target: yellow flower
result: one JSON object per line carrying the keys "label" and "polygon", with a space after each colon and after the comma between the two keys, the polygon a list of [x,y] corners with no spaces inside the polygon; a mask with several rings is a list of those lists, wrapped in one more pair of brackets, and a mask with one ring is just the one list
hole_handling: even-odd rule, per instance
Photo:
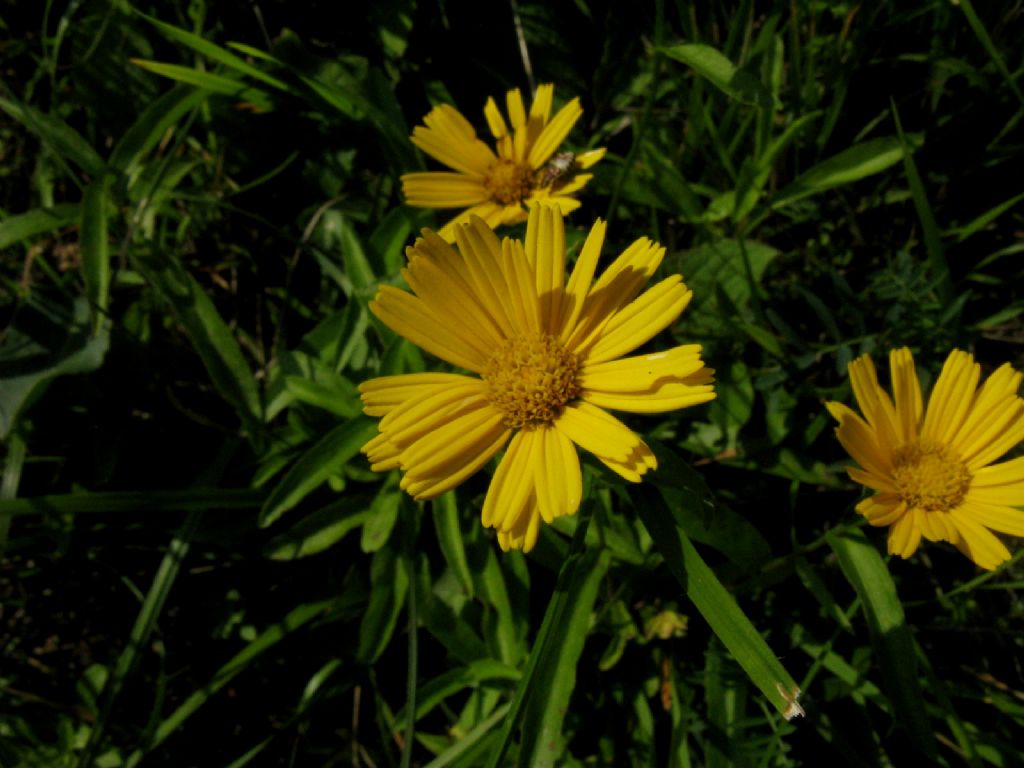
{"label": "yellow flower", "polygon": [[930,541],[949,541],[982,568],[992,570],[1011,556],[1005,546],[989,529],[1017,536],[1024,536],[1024,512],[1013,508],[1024,505],[1024,456],[998,464],[991,464],[1024,438],[1024,401],[1017,394],[1022,375],[1005,363],[979,387],[980,367],[969,353],[958,350],[951,351],[935,384],[926,408],[922,406],[922,396],[910,350],[903,348],[890,352],[890,367],[894,400],[880,387],[871,358],[865,355],[849,364],[852,387],[863,417],[841,403],[831,402],[826,406],[839,423],[836,432],[841,444],[861,468],[846,468],[852,479],[877,492],[856,506],[873,526],[889,526],[888,552],[907,558],[916,551],[922,536]]}
{"label": "yellow flower", "polygon": [[527,115],[519,89],[509,90],[506,99],[511,131],[492,97],[488,99],[484,112],[495,143],[496,153],[477,137],[472,125],[452,106],[445,104],[435,107],[414,130],[411,139],[418,148],[456,172],[425,172],[404,174],[401,178],[407,205],[429,208],[467,208],[438,232],[448,242],[454,242],[455,225],[469,221],[471,216],[480,216],[491,228],[526,221],[528,209],[543,201],[550,201],[565,215],[581,205],[573,197],[593,176],[577,172],[591,167],[605,155],[603,148],[574,155],[556,152],[582,113],[578,97],[569,102],[549,121],[554,85],[540,85]]}
{"label": "yellow flower", "polygon": [[369,307],[377,317],[403,337],[449,363],[475,374],[425,373],[381,377],[360,384],[365,413],[381,418],[378,435],[363,447],[375,471],[402,469],[401,487],[417,499],[431,499],[460,484],[508,444],[488,489],[482,511],[483,525],[496,528],[501,548],[533,548],[541,522],[576,513],[583,493],[581,469],[574,443],[589,451],[612,470],[633,483],[658,464],[648,445],[604,408],[656,414],[713,400],[713,371],[702,364],[700,345],[687,345],[651,354],[622,358],[672,324],[693,296],[677,274],[640,293],[663,259],[664,248],[644,237],[631,244],[598,279],[593,279],[606,228],[600,219],[592,228],[566,284],[563,218],[556,207],[543,205],[530,210],[525,242],[498,238],[478,216],[455,230],[459,253],[429,229],[407,252],[409,263],[403,273],[412,293],[384,284]]}

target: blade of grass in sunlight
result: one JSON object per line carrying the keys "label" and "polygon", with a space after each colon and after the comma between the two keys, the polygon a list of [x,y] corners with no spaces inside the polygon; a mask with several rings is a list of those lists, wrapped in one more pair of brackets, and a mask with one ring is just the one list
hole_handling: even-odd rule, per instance
{"label": "blade of grass in sunlight", "polygon": [[505,721],[498,744],[492,750],[486,768],[498,768],[505,765],[505,758],[520,720],[528,710],[532,698],[538,690],[548,690],[548,682],[540,679],[540,670],[548,668],[546,655],[559,653],[560,647],[564,641],[562,620],[570,601],[569,587],[572,582],[582,589],[586,583],[573,582],[573,573],[586,556],[585,539],[590,517],[589,505],[585,502],[578,513],[578,522],[568,557],[559,573],[558,582],[545,612],[544,618],[539,628],[512,703],[510,712]]}
{"label": "blade of grass in sunlight", "polygon": [[830,531],[827,537],[828,543],[838,557],[844,574],[861,599],[864,614],[879,656],[887,685],[887,693],[893,702],[897,723],[905,728],[918,749],[931,760],[936,756],[935,742],[924,705],[923,693],[917,675],[913,640],[890,573],[879,553],[858,527]]}
{"label": "blade of grass in sunlight", "polygon": [[656,489],[649,486],[637,486],[629,489],[631,499],[672,574],[731,654],[779,713],[787,719],[804,714],[798,702],[800,691],[795,682],[728,592],[696,551],[685,533],[675,525],[670,512]]}
{"label": "blade of grass in sunlight", "polygon": [[260,524],[265,527],[270,525],[338,471],[359,452],[360,447],[368,441],[377,431],[376,423],[368,419],[361,417],[339,425],[326,434],[297,461],[273,490],[264,504],[260,514]]}

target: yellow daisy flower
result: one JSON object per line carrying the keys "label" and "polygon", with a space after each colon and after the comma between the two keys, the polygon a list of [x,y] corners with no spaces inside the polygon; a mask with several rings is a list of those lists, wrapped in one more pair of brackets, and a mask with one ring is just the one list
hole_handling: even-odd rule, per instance
{"label": "yellow daisy flower", "polygon": [[658,464],[647,444],[605,409],[657,414],[713,400],[713,371],[702,364],[700,345],[684,345],[662,352],[622,358],[673,323],[693,296],[677,274],[640,293],[661,262],[666,249],[644,237],[631,244],[596,280],[594,274],[607,226],[597,220],[566,283],[563,219],[557,207],[544,205],[530,210],[525,242],[506,238],[501,242],[478,216],[455,229],[458,252],[430,229],[407,250],[409,262],[403,273],[412,293],[384,284],[369,307],[376,316],[401,336],[451,364],[475,374],[423,373],[375,378],[360,385],[365,414],[381,418],[378,435],[363,447],[375,471],[402,469],[401,487],[417,499],[431,499],[460,484],[508,445],[487,491],[482,511],[483,525],[496,528],[501,548],[533,548],[541,522],[576,513],[582,499],[582,474],[574,442],[624,478],[635,483]]}
{"label": "yellow daisy flower", "polygon": [[1014,508],[1024,505],[1024,456],[997,464],[991,464],[1024,438],[1024,401],[1017,394],[1023,376],[1005,363],[979,387],[980,367],[970,354],[956,349],[949,354],[925,408],[923,402],[911,352],[904,348],[890,352],[890,368],[894,400],[880,387],[871,357],[865,355],[850,363],[849,372],[855,396],[864,418],[838,401],[826,405],[839,424],[836,430],[839,441],[861,468],[847,467],[851,479],[877,492],[856,506],[873,526],[889,526],[888,552],[907,558],[916,551],[922,536],[930,541],[949,541],[980,567],[991,570],[1010,557],[1007,547],[988,529],[1024,537],[1024,512]]}
{"label": "yellow daisy flower", "polygon": [[540,85],[527,115],[519,89],[510,90],[506,97],[509,122],[504,119],[493,98],[488,99],[484,113],[495,142],[496,153],[477,137],[472,125],[450,104],[436,106],[424,119],[425,125],[414,128],[411,140],[418,148],[456,172],[424,172],[404,174],[401,178],[406,203],[411,206],[433,208],[468,208],[440,229],[439,235],[449,242],[454,242],[456,225],[479,215],[491,228],[526,221],[528,209],[543,201],[554,203],[564,215],[581,205],[573,197],[593,176],[575,172],[590,168],[605,155],[604,148],[577,154],[556,152],[582,113],[578,98],[574,98],[550,119],[554,85]]}

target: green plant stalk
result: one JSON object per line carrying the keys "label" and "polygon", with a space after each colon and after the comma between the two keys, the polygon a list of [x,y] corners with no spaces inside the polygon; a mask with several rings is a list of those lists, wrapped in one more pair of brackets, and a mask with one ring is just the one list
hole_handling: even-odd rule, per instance
{"label": "green plant stalk", "polygon": [[586,532],[589,526],[590,516],[590,503],[585,503],[578,512],[579,518],[573,537],[569,555],[560,571],[555,592],[549,604],[515,695],[510,712],[505,721],[498,745],[492,752],[486,768],[498,768],[504,764],[504,758],[512,739],[513,734],[523,714],[535,682],[535,673],[550,637],[560,623],[561,618],[566,606],[566,588],[573,569],[584,553]]}
{"label": "green plant stalk", "polygon": [[415,741],[415,734],[418,662],[418,647],[417,628],[418,622],[416,598],[415,569],[415,553],[407,550],[404,560],[410,584],[408,590],[408,620],[409,630],[406,711],[410,713],[406,726],[400,768],[410,768]]}
{"label": "green plant stalk", "polygon": [[5,552],[13,513],[3,506],[4,501],[15,499],[20,481],[26,450],[26,445],[19,433],[15,431],[10,435],[6,459],[0,486],[0,557]]}
{"label": "green plant stalk", "polygon": [[172,540],[167,552],[162,560],[131,631],[128,643],[118,658],[114,671],[104,688],[104,700],[102,708],[78,762],[79,768],[92,768],[95,753],[100,745],[118,696],[125,680],[131,673],[137,662],[142,648],[146,646],[189,548],[190,542],[198,527],[202,515],[201,511],[192,511],[186,518],[180,529]]}
{"label": "green plant stalk", "polygon": [[633,140],[615,184],[606,215],[606,221],[612,221],[617,208],[621,191],[632,169],[635,158],[641,144],[646,129],[656,96],[657,89],[656,85],[658,81],[663,57],[659,51],[662,44],[664,21],[664,0],[656,0],[654,45],[652,52],[651,74],[652,82],[639,121],[636,125]]}

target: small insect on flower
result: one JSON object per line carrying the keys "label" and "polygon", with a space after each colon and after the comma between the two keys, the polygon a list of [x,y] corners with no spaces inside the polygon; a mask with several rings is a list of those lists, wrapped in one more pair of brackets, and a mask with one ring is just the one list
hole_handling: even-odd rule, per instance
{"label": "small insect on flower", "polygon": [[537,182],[539,187],[548,187],[561,186],[574,176],[578,168],[575,153],[568,151],[564,151],[555,154],[539,174]]}

